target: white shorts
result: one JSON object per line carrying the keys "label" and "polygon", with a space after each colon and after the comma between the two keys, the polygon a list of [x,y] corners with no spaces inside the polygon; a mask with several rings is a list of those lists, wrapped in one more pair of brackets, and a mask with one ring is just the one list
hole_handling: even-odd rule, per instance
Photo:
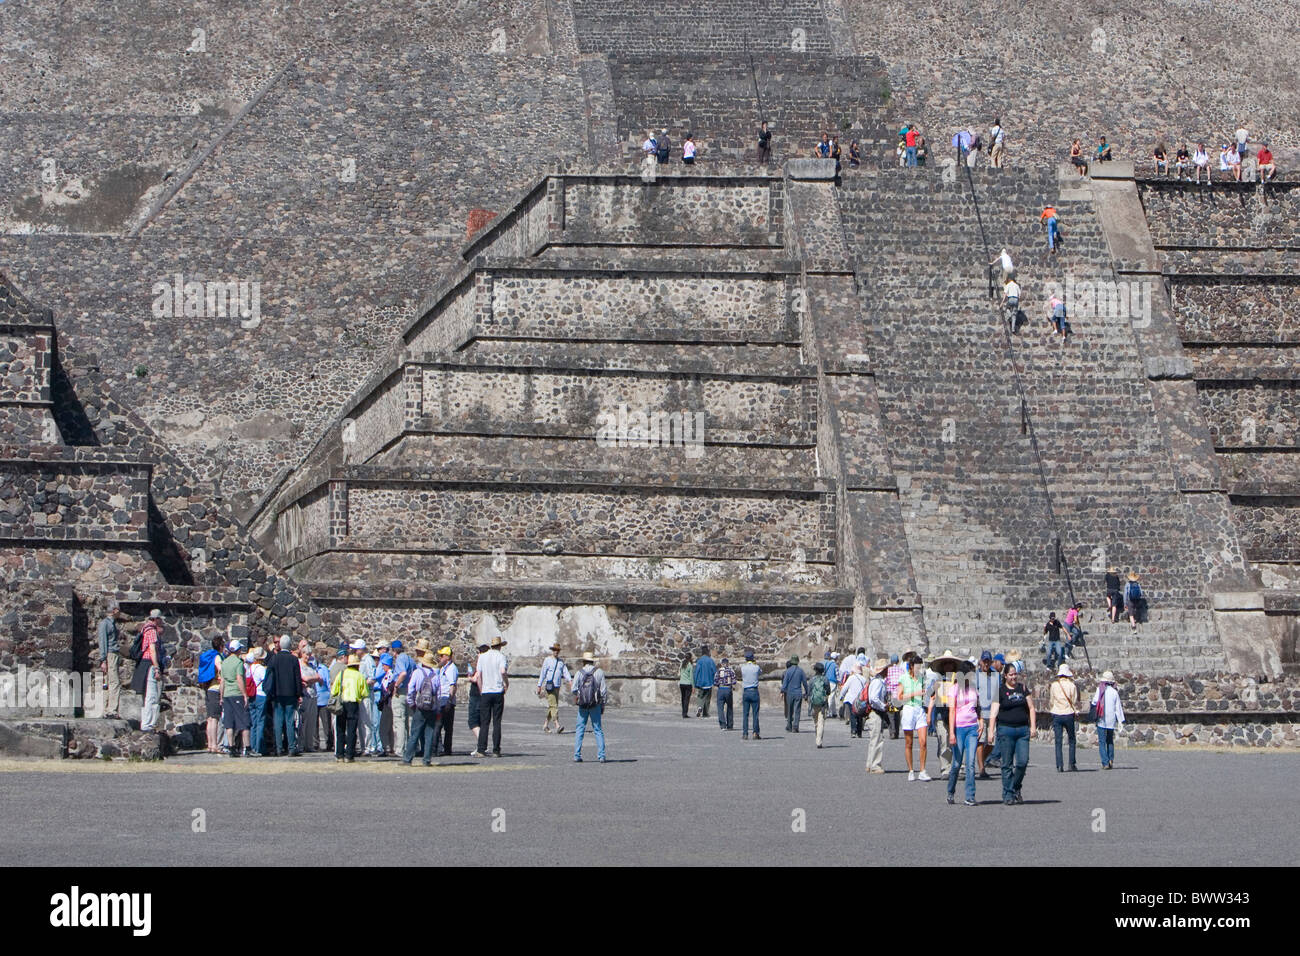
{"label": "white shorts", "polygon": [[927,721],[924,707],[909,704],[904,706],[901,713],[901,730],[905,732],[910,731],[918,731],[925,732],[927,728]]}

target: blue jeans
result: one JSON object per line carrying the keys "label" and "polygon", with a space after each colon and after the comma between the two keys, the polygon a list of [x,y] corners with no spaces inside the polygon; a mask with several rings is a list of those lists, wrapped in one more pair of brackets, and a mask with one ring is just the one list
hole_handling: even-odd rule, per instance
{"label": "blue jeans", "polygon": [[998,725],[997,730],[997,739],[1001,763],[1001,771],[1004,802],[1013,798],[1020,792],[1027,767],[1029,752],[1029,726],[1009,727]]}
{"label": "blue jeans", "polygon": [[906,165],[910,167],[917,167],[917,147],[911,146],[913,147],[905,147]]}
{"label": "blue jeans", "polygon": [[951,796],[955,794],[958,772],[958,765],[964,766],[966,774],[965,783],[966,799],[973,802],[975,798],[975,784],[976,774],[975,769],[976,749],[979,735],[977,724],[964,727],[955,727],[956,742],[953,763],[950,769],[948,780],[948,794]]}
{"label": "blue jeans", "polygon": [[289,699],[275,698],[272,704],[273,712],[274,746],[278,753],[282,732],[287,738],[288,750],[292,752],[297,750],[297,740],[294,720],[297,712],[297,699]]}
{"label": "blue jeans", "polygon": [[751,711],[753,716],[753,731],[755,735],[759,735],[759,694],[757,686],[752,688],[744,688],[742,694],[742,734],[748,737]]}
{"label": "blue jeans", "polygon": [[262,746],[265,733],[265,721],[267,702],[267,697],[256,695],[248,699],[250,722],[250,750],[262,752]]}
{"label": "blue jeans", "polygon": [[720,728],[731,730],[734,726],[733,690],[730,686],[717,688],[717,715]]}
{"label": "blue jeans", "polygon": [[1102,766],[1113,764],[1114,756],[1114,741],[1115,729],[1109,728],[1096,727],[1097,731],[1101,761]]}
{"label": "blue jeans", "polygon": [[437,750],[435,741],[439,731],[440,713],[437,709],[428,712],[412,707],[410,711],[411,717],[411,725],[402,756],[403,763],[410,764],[413,760],[416,747],[423,744],[423,764],[429,767]]}
{"label": "blue jeans", "polygon": [[367,752],[376,753],[383,751],[383,745],[379,734],[381,715],[376,694],[373,691],[363,704],[365,709],[367,724],[366,746]]}
{"label": "blue jeans", "polygon": [[1054,250],[1056,244],[1058,240],[1057,218],[1053,217],[1047,220],[1049,250]]}
{"label": "blue jeans", "polygon": [[1054,668],[1065,659],[1065,646],[1063,642],[1059,641],[1049,641],[1047,656],[1045,662],[1050,668]]}
{"label": "blue jeans", "polygon": [[575,732],[575,759],[580,759],[587,721],[591,721],[592,729],[597,741],[597,760],[604,760],[606,755],[605,744],[605,738],[602,726],[602,707],[598,705],[591,707],[578,707],[578,717]]}
{"label": "blue jeans", "polygon": [[1058,769],[1063,769],[1062,754],[1062,735],[1063,731],[1068,734],[1069,742],[1069,766],[1073,768],[1076,764],[1076,718],[1072,715],[1053,715],[1053,725],[1056,765]]}
{"label": "blue jeans", "polygon": [[787,731],[797,732],[799,728],[802,704],[802,695],[792,695],[787,697],[786,706],[786,727]]}

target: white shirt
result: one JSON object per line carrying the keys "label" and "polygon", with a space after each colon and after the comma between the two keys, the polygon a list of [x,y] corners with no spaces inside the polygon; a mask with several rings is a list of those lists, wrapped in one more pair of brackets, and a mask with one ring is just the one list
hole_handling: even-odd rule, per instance
{"label": "white shirt", "polygon": [[841,702],[851,704],[859,699],[862,691],[866,683],[861,673],[852,673],[843,686],[843,691],[841,697]]}
{"label": "white shirt", "polygon": [[1248,131],[1244,128],[1239,128],[1236,132],[1236,141],[1240,144],[1245,144],[1248,140]]}
{"label": "white shirt", "polygon": [[454,662],[449,662],[439,669],[440,680],[442,691],[442,696],[454,696],[459,674],[458,669]]}
{"label": "white shirt", "polygon": [[1008,282],[1004,287],[1004,295],[1008,298],[1020,298],[1020,288],[1014,280]]}
{"label": "white shirt", "polygon": [[1198,150],[1194,152],[1192,159],[1195,165],[1203,167],[1208,164],[1209,158],[1208,153],[1203,150]]}
{"label": "white shirt", "polygon": [[476,666],[477,671],[482,675],[481,693],[504,693],[504,678],[507,668],[506,658],[499,651],[490,650],[479,655]]}
{"label": "white shirt", "polygon": [[688,140],[683,145],[683,158],[693,158],[695,155],[695,145],[692,140]]}
{"label": "white shirt", "polygon": [[1014,266],[1010,253],[1003,251],[1000,257],[1000,264],[1003,271],[1008,273],[1014,270]]}
{"label": "white shirt", "polygon": [[992,141],[993,141],[995,145],[1001,145],[1003,141],[1003,129],[998,125],[996,125],[990,129]]}
{"label": "white shirt", "polygon": [[656,151],[656,144],[654,140],[648,138],[643,143],[642,150],[647,153],[652,153]]}
{"label": "white shirt", "polygon": [[256,687],[256,696],[261,697],[265,697],[264,682],[266,674],[266,668],[261,662],[252,664],[249,670],[250,675],[253,679]]}

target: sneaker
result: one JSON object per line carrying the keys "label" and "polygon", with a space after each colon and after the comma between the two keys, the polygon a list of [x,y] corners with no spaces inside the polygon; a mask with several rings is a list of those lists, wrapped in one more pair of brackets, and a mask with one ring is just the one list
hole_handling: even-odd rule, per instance
{"label": "sneaker", "polygon": [[1007,806],[1014,806],[1015,804],[1014,799],[1004,799],[1003,803]]}
{"label": "sneaker", "polygon": [[928,782],[933,779],[926,773],[927,772],[923,770],[918,773],[917,778],[920,781],[924,782]]}
{"label": "sneaker", "polygon": [[939,776],[939,779],[947,779],[949,775],[949,770],[943,770]]}
{"label": "sneaker", "polygon": [[977,780],[991,780],[992,778],[986,771],[982,771],[977,774]]}
{"label": "sneaker", "polygon": [[968,799],[964,801],[964,806],[977,806],[976,801]]}
{"label": "sneaker", "polygon": [[504,755],[499,751],[495,751],[490,755],[495,758],[500,758]]}
{"label": "sneaker", "polygon": [[953,805],[955,803],[955,799],[953,794],[946,794],[946,800],[949,805]]}
{"label": "sneaker", "polygon": [[867,768],[867,772],[873,774],[885,774],[885,769],[878,767]]}
{"label": "sneaker", "polygon": [[742,734],[742,740],[746,740],[750,739],[748,734]]}
{"label": "sneaker", "polygon": [[579,756],[575,756],[574,758],[574,762],[583,762],[583,759]]}
{"label": "sneaker", "polygon": [[1024,799],[1021,793],[1017,791],[1014,797],[1014,802],[1017,804],[1024,804]]}
{"label": "sneaker", "polygon": [[762,738],[761,737],[756,731],[753,736],[754,740],[759,740]]}
{"label": "sneaker", "polygon": [[561,725],[557,725],[556,730],[556,735],[564,733],[564,727]]}
{"label": "sneaker", "polygon": [[1077,766],[1073,765],[1068,768],[1069,772],[1078,772],[1079,768]]}
{"label": "sneaker", "polygon": [[480,751],[476,750],[471,753],[471,757],[482,758],[486,757],[486,754]]}
{"label": "sneaker", "polygon": [[606,758],[604,757],[598,757],[598,762],[603,763],[607,762]]}
{"label": "sneaker", "polygon": [[250,757],[259,758],[263,756],[259,751],[254,750],[250,749],[245,749],[245,756]]}
{"label": "sneaker", "polygon": [[909,771],[908,778],[909,782],[914,782],[916,779],[916,775],[915,771]]}

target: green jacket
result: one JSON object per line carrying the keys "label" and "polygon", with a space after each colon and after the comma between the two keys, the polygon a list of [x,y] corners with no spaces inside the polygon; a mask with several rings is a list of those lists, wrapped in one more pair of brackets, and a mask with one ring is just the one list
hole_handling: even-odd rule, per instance
{"label": "green jacket", "polygon": [[331,695],[344,702],[357,702],[367,698],[369,694],[368,684],[356,666],[348,666],[336,676],[331,689]]}

